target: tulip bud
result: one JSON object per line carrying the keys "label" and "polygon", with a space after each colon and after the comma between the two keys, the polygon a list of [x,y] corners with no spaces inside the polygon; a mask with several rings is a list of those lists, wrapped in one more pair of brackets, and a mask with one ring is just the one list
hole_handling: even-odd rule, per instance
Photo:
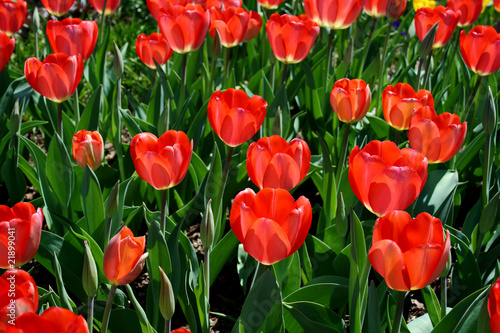
{"label": "tulip bud", "polygon": [[485,108],[484,108],[482,116],[482,122],[483,128],[486,134],[491,135],[494,131],[497,121],[497,117],[495,103],[491,88],[490,86],[489,88],[488,95],[488,99],[486,102]]}
{"label": "tulip bud", "polygon": [[116,213],[118,209],[119,193],[119,185],[120,181],[118,180],[114,186],[110,194],[109,195],[107,204],[106,209],[106,215],[108,219],[112,218]]}
{"label": "tulip bud", "polygon": [[114,56],[113,69],[115,74],[118,78],[121,77],[124,71],[123,59],[120,50],[115,42],[116,41],[113,41],[114,47]]}
{"label": "tulip bud", "polygon": [[205,249],[209,249],[213,241],[215,229],[214,226],[214,218],[212,209],[211,204],[211,200],[209,200],[203,217],[200,229],[200,235],[203,245]]}
{"label": "tulip bud", "polygon": [[173,289],[171,284],[167,276],[164,272],[160,266],[159,268],[161,275],[161,283],[160,296],[159,305],[160,311],[162,315],[165,320],[170,320],[173,316],[175,309],[175,301]]}
{"label": "tulip bud", "polygon": [[102,137],[98,131],[93,132],[84,130],[81,130],[73,136],[72,143],[72,153],[75,160],[79,167],[84,170],[87,164],[92,170],[94,170],[99,167],[104,157],[104,147]]}
{"label": "tulip bud", "polygon": [[405,0],[390,0],[387,5],[387,17],[391,20],[395,20],[399,19],[404,12],[406,8],[407,1]]}
{"label": "tulip bud", "polygon": [[32,19],[34,27],[36,28],[35,33],[38,33],[38,31],[40,28],[40,17],[38,9],[36,6],[33,12],[33,19]]}
{"label": "tulip bud", "polygon": [[346,215],[345,206],[345,205],[342,192],[340,192],[337,205],[337,210],[335,218],[335,224],[337,231],[337,232],[340,237],[344,237],[347,235],[348,227],[348,223]]}
{"label": "tulip bud", "polygon": [[83,272],[82,281],[84,290],[88,297],[93,297],[97,291],[98,285],[98,276],[96,264],[87,241],[84,241],[84,245],[85,249],[84,258]]}
{"label": "tulip bud", "polygon": [[420,49],[420,54],[422,58],[424,58],[428,56],[432,50],[437,31],[440,22],[436,22],[428,32],[425,36],[422,42]]}
{"label": "tulip bud", "polygon": [[212,41],[211,48],[211,53],[214,58],[216,58],[220,56],[222,52],[222,48],[220,36],[219,32],[216,28],[214,40]]}

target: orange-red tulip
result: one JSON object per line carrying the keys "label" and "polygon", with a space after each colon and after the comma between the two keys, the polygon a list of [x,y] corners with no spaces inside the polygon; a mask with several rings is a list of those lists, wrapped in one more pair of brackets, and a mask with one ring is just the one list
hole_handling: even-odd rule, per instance
{"label": "orange-red tulip", "polygon": [[162,10],[165,10],[170,7],[175,5],[186,6],[187,4],[187,0],[146,0],[146,3],[149,11],[156,21],[158,21],[160,15]]}
{"label": "orange-red tulip", "polygon": [[81,79],[83,71],[83,61],[81,55],[77,55],[69,56],[63,53],[49,54],[41,63],[37,58],[30,58],[25,62],[24,73],[27,81],[33,89],[45,97],[57,103],[61,103],[70,97],[76,89]]}
{"label": "orange-red tulip", "polygon": [[46,33],[50,44],[55,53],[61,52],[71,56],[79,54],[81,55],[83,61],[86,61],[91,55],[96,45],[98,33],[98,27],[96,21],[83,21],[77,18],[68,18],[61,21],[54,20],[50,20],[47,25]]}
{"label": "orange-red tulip", "polygon": [[390,0],[388,4],[387,11],[387,15],[390,20],[396,20],[400,18],[404,12],[406,8],[407,2],[407,0]]}
{"label": "orange-red tulip", "polygon": [[231,88],[223,92],[219,91],[214,92],[209,100],[207,113],[209,122],[215,133],[228,145],[234,147],[246,142],[254,136],[262,125],[265,118],[268,103],[262,97],[255,95],[250,99],[243,90],[238,90]]}
{"label": "orange-red tulip", "polygon": [[59,333],[61,332],[56,332],[51,323],[40,316],[32,312],[28,312],[23,314],[16,318],[15,322],[15,326],[11,325],[7,326],[6,333]]}
{"label": "orange-red tulip", "polygon": [[307,174],[310,168],[311,152],[306,142],[300,139],[294,139],[289,143],[284,139],[276,134],[272,136],[262,138],[250,145],[247,151],[247,172],[252,182],[261,189],[266,188],[282,188],[289,191],[301,182]]}
{"label": "orange-red tulip", "polygon": [[84,170],[87,164],[92,170],[97,169],[100,165],[104,157],[104,150],[103,139],[98,131],[88,131],[82,129],[73,136],[72,143],[72,153],[75,160],[79,167]]}
{"label": "orange-red tulip", "polygon": [[391,19],[397,19],[402,15],[406,8],[407,0],[367,0],[364,5],[364,9],[367,15],[377,18],[383,17],[389,15]]}
{"label": "orange-red tulip", "polygon": [[242,42],[248,29],[250,21],[250,13],[241,7],[230,7],[224,10],[213,6],[210,10],[210,25],[209,34],[213,39],[215,36],[216,30],[219,32],[221,44],[227,48],[230,48],[236,46]]}
{"label": "orange-red tulip", "polygon": [[16,204],[11,208],[0,204],[0,268],[4,269],[22,266],[33,258],[37,252],[40,241],[43,218],[43,213],[41,208],[35,209],[31,203],[27,202],[21,202]]}
{"label": "orange-red tulip", "polygon": [[276,189],[266,188],[255,194],[253,190],[247,188],[236,196],[231,207],[230,218],[231,228],[238,239],[243,245],[245,251],[261,263],[268,265],[273,264],[293,254],[303,243],[310,228],[312,217],[312,209],[309,200],[302,195],[296,202],[289,192],[283,189]]}
{"label": "orange-red tulip", "polygon": [[148,36],[144,34],[139,35],[136,41],[136,52],[142,62],[152,69],[156,70],[154,59],[160,66],[166,63],[173,53],[172,49],[165,38],[161,34],[157,33],[153,33]]}
{"label": "orange-red tulip", "polygon": [[480,76],[485,76],[494,72],[500,68],[500,35],[492,26],[476,26],[467,34],[462,30],[460,34],[460,46],[462,57],[469,68]]}
{"label": "orange-red tulip", "polygon": [[83,316],[74,314],[73,312],[67,309],[56,307],[49,307],[39,316],[33,313],[26,313],[16,318],[16,325],[7,327],[7,333],[57,333],[87,333],[89,332],[87,323]]}
{"label": "orange-red tulip", "polygon": [[58,17],[62,16],[68,12],[73,4],[74,4],[75,0],[42,0],[43,5],[49,13],[53,15]]}
{"label": "orange-red tulip", "polygon": [[393,87],[391,84],[384,89],[382,98],[383,100],[383,112],[385,120],[393,127],[398,130],[405,130],[409,129],[410,119],[414,110],[418,109],[424,106],[434,107],[434,101],[430,92],[424,89],[422,89],[417,92],[408,83],[398,83]]}
{"label": "orange-red tulip", "polygon": [[410,128],[408,134],[409,143],[411,148],[419,152],[427,158],[429,163],[441,163],[450,160],[459,150],[462,146],[464,142],[467,130],[467,123],[461,124],[458,116],[447,112],[443,113],[438,116],[435,110],[429,107],[423,107],[416,111],[413,115],[410,122]]}
{"label": "orange-red tulip", "polygon": [[158,22],[159,27],[161,32],[175,52],[182,53],[188,53],[196,50],[203,44],[210,22],[210,12],[205,10],[202,6],[189,4],[186,6],[172,6],[161,12]]}
{"label": "orange-red tulip", "polygon": [[15,39],[13,38],[9,38],[8,35],[3,32],[0,31],[0,72],[3,70],[9,61],[12,54],[14,50],[15,44]]}
{"label": "orange-red tulip", "polygon": [[371,101],[371,94],[370,87],[362,80],[356,79],[350,80],[345,78],[338,81],[334,85],[330,97],[331,106],[340,120],[346,123],[353,123],[362,119],[366,114],[369,108]]}
{"label": "orange-red tulip", "polygon": [[496,11],[500,12],[500,0],[494,0],[494,7]]}
{"label": "orange-red tulip", "polygon": [[[111,15],[117,11],[120,4],[121,0],[107,0],[106,3],[106,7],[104,11],[105,16]],[[91,6],[100,14],[102,14],[105,0],[88,0]]]}
{"label": "orange-red tulip", "polygon": [[242,0],[191,0],[190,3],[194,4],[198,4],[202,6],[204,9],[208,10],[214,7],[222,9],[226,9],[230,7],[242,7]]}
{"label": "orange-red tulip", "polygon": [[490,327],[493,333],[500,333],[500,278],[498,278],[491,288],[490,293],[488,299],[488,311],[490,318]]}
{"label": "orange-red tulip", "polygon": [[145,245],[145,236],[135,237],[130,229],[125,225],[109,242],[104,254],[103,262],[104,274],[113,285],[125,285],[130,283],[136,279],[141,272],[149,252],[144,253]]}
{"label": "orange-red tulip", "polygon": [[258,12],[254,11],[250,11],[250,19],[248,29],[243,40],[244,42],[249,41],[256,37],[259,33],[261,29],[262,25],[262,18]]}
{"label": "orange-red tulip", "polygon": [[459,19],[458,26],[461,27],[472,25],[479,17],[481,13],[483,5],[483,0],[448,0],[447,4],[447,8],[455,11],[461,14]]}
{"label": "orange-red tulip", "polygon": [[279,7],[280,4],[286,0],[257,0],[258,3],[263,7],[269,10],[273,10]]}
{"label": "orange-red tulip", "polygon": [[319,32],[319,26],[312,20],[311,20],[304,14],[296,16],[286,14],[280,15],[274,12],[266,24],[266,29],[269,42],[276,58],[280,61],[287,64],[297,63],[305,59],[312,47],[316,39]]}
{"label": "orange-red tulip", "polygon": [[13,0],[0,0],[0,31],[4,32],[10,37],[18,31],[22,26],[26,20],[27,14],[27,3],[23,0],[11,1]]}
{"label": "orange-red tulip", "polygon": [[393,290],[405,291],[421,289],[432,283],[441,273],[446,266],[450,253],[450,240],[449,231],[446,232],[446,239],[444,239],[442,222],[426,212],[419,214],[414,220],[406,211],[394,211],[377,219],[373,231],[372,246],[369,252],[369,260],[375,270],[384,278],[387,285]]}
{"label": "orange-red tulip", "polygon": [[433,49],[440,48],[449,42],[458,23],[461,14],[453,10],[442,6],[438,6],[433,9],[426,7],[419,8],[416,13],[415,18],[415,27],[416,33],[421,42],[424,38],[424,37],[436,22],[439,22],[439,24],[433,45]]}
{"label": "orange-red tulip", "polygon": [[406,148],[400,150],[396,144],[390,141],[381,142],[376,140],[370,142],[361,150],[357,145],[351,152],[349,158],[349,181],[352,189],[357,198],[363,203],[366,208],[378,216],[382,216],[395,210],[404,210],[416,199],[425,184],[427,176],[427,158],[412,149]]}
{"label": "orange-red tulip", "polygon": [[192,332],[188,330],[183,328],[180,328],[176,329],[170,332],[173,333],[190,333]]}
{"label": "orange-red tulip", "polygon": [[150,133],[141,133],[134,136],[130,146],[130,152],[136,171],[141,178],[150,184],[156,189],[161,190],[175,186],[183,180],[188,170],[193,150],[193,141],[190,142],[186,134],[181,131],[169,130],[158,138]]}
{"label": "orange-red tulip", "polygon": [[361,12],[365,1],[363,0],[304,0],[304,8],[307,16],[316,22],[319,26],[337,30],[341,29],[345,29],[352,25]]}

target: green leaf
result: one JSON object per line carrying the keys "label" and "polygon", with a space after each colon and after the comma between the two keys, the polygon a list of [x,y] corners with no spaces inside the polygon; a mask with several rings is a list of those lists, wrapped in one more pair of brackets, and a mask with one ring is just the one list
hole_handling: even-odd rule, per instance
{"label": "green leaf", "polygon": [[62,275],[61,267],[57,257],[56,252],[54,252],[53,255],[53,265],[60,299],[62,307],[71,311],[73,311],[72,307],[70,303],[70,299],[64,285],[64,281]]}
{"label": "green leaf", "polygon": [[349,283],[348,279],[336,276],[323,276],[309,281],[309,283],[284,298],[284,302],[288,303],[299,302],[310,302],[322,305],[330,309],[337,309],[347,304],[348,300],[348,285]]}
{"label": "green leaf", "polygon": [[433,326],[437,325],[441,319],[441,309],[439,301],[434,291],[430,286],[426,286],[425,288],[421,289],[421,292],[424,300],[425,306],[428,312],[430,318],[432,322]]}
{"label": "green leaf", "polygon": [[382,333],[380,317],[380,308],[379,301],[377,293],[377,289],[372,281],[370,284],[368,291],[368,300],[367,317],[368,321],[367,326],[375,333]]}
{"label": "green leaf", "polygon": [[46,172],[47,178],[60,203],[64,207],[68,207],[70,201],[74,183],[74,179],[73,166],[69,155],[64,144],[57,133],[51,140],[47,156],[46,165]]}
{"label": "green leaf", "polygon": [[10,201],[12,205],[23,200],[24,196],[26,192],[26,181],[23,173],[17,166],[17,155],[15,147],[10,147],[7,153],[6,158],[1,168],[1,175],[6,185]]}
{"label": "green leaf", "polygon": [[[156,332],[151,326],[143,309],[139,302],[137,300],[130,285],[128,283],[125,287],[130,300],[136,310],[137,317],[139,321],[140,325],[140,328],[142,333],[152,333]],[[131,328],[128,327],[124,330],[132,332]]]}
{"label": "green leaf", "polygon": [[216,244],[216,246],[211,249],[210,254],[210,284],[212,285],[215,280],[226,263],[232,256],[239,243],[239,241],[231,230]]}
{"label": "green leaf", "polygon": [[99,244],[103,244],[104,236],[105,213],[103,200],[99,182],[91,168],[87,164],[84,174],[82,182],[81,194],[83,201],[84,214],[87,225],[87,231]]}
{"label": "green leaf", "polygon": [[103,87],[101,84],[93,93],[90,97],[86,105],[79,122],[77,125],[76,131],[79,131],[83,129],[90,131],[97,131],[98,129],[99,117],[104,106],[102,101],[103,93]]}
{"label": "green leaf", "polygon": [[331,310],[319,304],[311,302],[299,301],[300,302],[284,303],[284,313],[287,331],[295,333],[308,332],[334,333],[339,332],[345,332],[345,324],[341,317]]}
{"label": "green leaf", "polygon": [[283,297],[285,297],[296,290],[300,289],[301,281],[300,259],[297,251],[294,254],[272,265],[274,274],[280,287]]}
{"label": "green leaf", "polygon": [[170,275],[172,271],[169,249],[160,229],[159,223],[156,221],[152,221],[148,233],[146,249],[149,254],[147,259],[147,263],[150,280],[150,286],[152,288],[154,304],[158,304],[161,284],[161,276],[158,267],[160,267],[164,270],[165,274]]}
{"label": "green leaf", "polygon": [[204,204],[206,205],[211,198],[212,200],[212,207],[214,214],[214,221],[216,226],[216,230],[214,240],[215,245],[223,235],[225,223],[222,223],[222,216],[223,192],[220,196],[220,200],[218,200],[219,194],[222,178],[222,165],[221,158],[216,142],[214,145],[211,163],[209,168],[210,170],[206,177],[207,177],[207,182],[204,191]]}

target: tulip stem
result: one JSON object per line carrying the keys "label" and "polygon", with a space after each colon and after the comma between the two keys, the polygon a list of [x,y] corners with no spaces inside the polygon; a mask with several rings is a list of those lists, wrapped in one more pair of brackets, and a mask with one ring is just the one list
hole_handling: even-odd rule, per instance
{"label": "tulip stem", "polygon": [[115,285],[111,285],[109,292],[108,297],[105,308],[102,322],[101,333],[107,333],[108,329],[109,319],[112,305],[114,297],[116,292],[117,286]]}
{"label": "tulip stem", "polygon": [[399,146],[400,137],[401,135],[401,131],[397,130],[395,136],[394,143]]}
{"label": "tulip stem", "polygon": [[372,22],[366,44],[365,48],[366,47],[359,70],[358,78],[361,78],[366,61],[374,31],[376,26],[376,21],[377,21],[375,17],[372,17]]}
{"label": "tulip stem", "polygon": [[[327,98],[328,99],[330,94],[328,94],[329,90],[329,78],[332,62],[332,55],[333,51],[332,49],[333,45],[333,41],[335,30],[331,29],[330,32],[328,39],[327,47],[327,51],[328,53],[326,59],[327,63],[325,67],[326,67],[326,72],[325,70],[326,75],[325,82],[325,90]],[[327,104],[329,103],[324,103]]]}
{"label": "tulip stem", "polygon": [[209,248],[205,248],[204,258],[205,262],[204,269],[205,289],[205,296],[207,300],[207,304],[209,304],[210,290],[210,269],[209,264],[210,264],[209,260],[210,250]]}
{"label": "tulip stem", "polygon": [[468,115],[473,104],[473,102],[477,93],[483,77],[482,76],[478,76],[478,78],[474,87],[472,94],[471,94],[464,110],[465,112],[465,117],[460,117],[461,120],[465,122],[466,120],[467,122]]}
{"label": "tulip stem", "polygon": [[341,149],[340,154],[339,162],[337,168],[336,182],[339,184],[343,168],[344,168],[345,160],[347,153],[349,137],[351,125],[352,124],[346,122],[344,135]]}
{"label": "tulip stem", "polygon": [[417,76],[416,89],[417,91],[420,90],[421,80],[421,74],[423,66],[424,59],[421,57],[420,57],[418,69]]}
{"label": "tulip stem", "polygon": [[[430,77],[430,66],[432,59],[432,55],[433,51],[432,48],[428,56],[427,57],[425,73],[425,77],[424,81],[423,88],[426,89],[428,81]],[[429,89],[430,91],[430,88]]]}
{"label": "tulip stem", "polygon": [[94,298],[93,296],[89,296],[88,299],[88,304],[87,321],[89,332],[90,333],[94,332],[93,331],[93,324],[94,306]]}
{"label": "tulip stem", "polygon": [[160,228],[162,232],[163,236],[165,234],[166,218],[166,209],[167,189],[163,189],[165,190],[161,190],[161,203]]}
{"label": "tulip stem", "polygon": [[106,13],[107,0],[104,0],[104,3],[102,8],[101,19],[101,26],[100,30],[103,31],[99,34],[100,44],[102,44],[105,33],[105,11]]}
{"label": "tulip stem", "polygon": [[80,120],[79,103],[78,86],[73,95],[74,110],[75,122],[78,127],[78,125]]}
{"label": "tulip stem", "polygon": [[171,331],[171,320],[165,320],[165,333],[170,333]]}
{"label": "tulip stem", "polygon": [[397,295],[398,296],[396,309],[393,326],[392,333],[399,333],[400,331],[401,324],[403,315],[404,304],[406,293],[405,291],[396,291]]}
{"label": "tulip stem", "polygon": [[381,56],[382,56],[380,65],[378,83],[378,92],[377,103],[376,112],[377,116],[381,116],[380,102],[382,98],[383,84],[384,86],[383,79],[383,73],[385,73],[386,69],[385,64],[387,53],[387,48],[390,35],[392,26],[393,25],[389,22],[386,35],[382,53]]}
{"label": "tulip stem", "polygon": [[489,175],[490,171],[491,157],[491,135],[486,132],[485,148],[484,155],[483,172],[482,197],[482,206],[484,210],[489,201],[490,176]]}
{"label": "tulip stem", "polygon": [[441,277],[441,303],[441,318],[443,318],[446,316],[447,300],[447,277]]}
{"label": "tulip stem", "polygon": [[286,63],[285,62],[282,70],[282,74],[280,86],[286,85],[285,84],[287,80],[287,76],[288,64]]}
{"label": "tulip stem", "polygon": [[187,59],[187,53],[182,54],[181,74],[181,89],[179,103],[177,108],[178,112],[181,112],[184,103],[186,92],[186,79]]}
{"label": "tulip stem", "polygon": [[225,56],[223,80],[223,89],[225,85],[225,84],[228,80],[229,70],[229,66],[231,53],[231,49],[230,48],[226,48]]}
{"label": "tulip stem", "polygon": [[63,132],[62,115],[62,103],[57,103],[58,109],[58,119],[57,130],[62,139],[63,136]]}
{"label": "tulip stem", "polygon": [[[230,167],[231,160],[234,148],[234,147],[229,146],[226,158],[226,160],[219,189],[217,196],[217,200],[215,203],[216,214],[217,220],[215,221],[220,221],[219,211],[224,211],[219,209],[219,207],[222,206],[223,195]],[[219,240],[222,235],[224,227],[220,227],[222,228],[216,227],[215,242]]]}

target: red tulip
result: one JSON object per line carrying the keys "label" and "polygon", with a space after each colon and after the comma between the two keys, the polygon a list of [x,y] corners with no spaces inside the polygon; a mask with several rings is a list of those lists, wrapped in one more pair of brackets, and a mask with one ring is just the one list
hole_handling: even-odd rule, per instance
{"label": "red tulip", "polygon": [[98,33],[98,27],[96,21],[83,21],[77,18],[68,18],[61,21],[54,20],[50,20],[47,25],[46,33],[50,44],[55,53],[61,52],[71,56],[72,55],[80,54],[83,61],[86,61],[91,55],[96,45]]}
{"label": "red tulip", "polygon": [[460,34],[460,46],[462,57],[469,68],[480,76],[485,76],[494,72],[500,68],[500,35],[492,26],[476,26],[467,34],[462,30]]}
{"label": "red tulip", "polygon": [[49,13],[55,16],[60,17],[67,13],[70,9],[73,4],[74,4],[75,0],[42,0],[43,5]]}
{"label": "red tulip", "polygon": [[157,33],[153,33],[148,36],[144,34],[140,34],[137,39],[136,44],[136,50],[137,54],[143,63],[147,65],[150,69],[156,70],[154,59],[160,65],[165,64],[172,55],[173,51],[165,38],[161,34]]}
{"label": "red tulip", "polygon": [[414,219],[404,211],[394,211],[377,219],[373,231],[372,246],[369,252],[369,260],[375,270],[384,278],[387,285],[393,290],[405,291],[421,289],[430,284],[440,275],[447,263],[450,253],[450,240],[449,231],[446,232],[446,239],[444,240],[442,221],[425,212],[420,214]]}
{"label": "red tulip", "polygon": [[215,7],[221,9],[226,9],[230,7],[242,7],[242,0],[192,0],[191,3],[200,5],[207,10],[212,9],[210,8]]}
{"label": "red tulip", "polygon": [[388,4],[387,11],[387,17],[391,20],[396,20],[400,18],[404,12],[406,8],[407,2],[407,0],[390,0]]}
{"label": "red tulip", "polygon": [[84,170],[87,164],[92,170],[97,169],[100,165],[104,157],[104,147],[102,137],[98,131],[93,131],[81,130],[73,136],[72,143],[72,153],[75,160],[79,167]]}
{"label": "red tulip", "polygon": [[15,39],[13,38],[9,38],[8,35],[3,32],[0,31],[0,72],[3,70],[9,61],[12,54],[14,50],[15,44]]}
{"label": "red tulip", "polygon": [[[111,15],[117,11],[120,4],[121,0],[107,0],[106,3],[106,7],[104,11],[105,16]],[[91,6],[100,14],[102,14],[105,0],[88,0]]]}
{"label": "red tulip", "polygon": [[88,326],[86,321],[83,316],[74,314],[73,312],[67,309],[56,307],[50,307],[41,314],[41,318],[42,318],[49,322],[54,329],[55,332],[59,333],[88,333]]}
{"label": "red tulip", "polygon": [[4,32],[10,37],[16,33],[23,25],[26,20],[27,14],[27,3],[23,0],[11,1],[13,0],[0,0],[0,31]]}
{"label": "red tulip", "polygon": [[368,15],[372,17],[378,18],[386,16],[387,12],[387,7],[389,0],[367,0],[364,5],[364,9],[367,15]]}
{"label": "red tulip", "polygon": [[481,13],[483,5],[483,0],[448,0],[447,4],[447,8],[455,11],[456,12],[460,12],[460,16],[458,24],[459,28],[460,27],[468,26],[474,23],[479,17]]}
{"label": "red tulip", "polygon": [[0,331],[5,333],[8,323],[15,323],[15,318],[27,312],[35,313],[37,311],[39,299],[38,289],[34,280],[26,271],[19,269],[10,269],[5,271],[0,278]]}
{"label": "red tulip", "polygon": [[31,203],[27,202],[21,202],[16,204],[11,208],[0,204],[0,268],[4,269],[22,266],[33,258],[37,252],[40,241],[43,218],[43,214],[41,208],[35,209]]}
{"label": "red tulip", "polygon": [[311,152],[306,142],[300,139],[294,139],[289,143],[284,139],[276,134],[272,136],[262,138],[250,145],[247,151],[247,172],[252,182],[261,189],[266,188],[282,188],[287,190],[291,190],[303,180],[307,174],[310,168]]}
{"label": "red tulip", "polygon": [[189,142],[187,135],[181,131],[168,130],[159,138],[150,133],[141,133],[134,136],[130,146],[130,152],[136,171],[141,178],[150,184],[156,189],[161,190],[175,186],[183,180],[188,170],[193,150],[193,141]]}
{"label": "red tulip", "polygon": [[319,26],[337,30],[341,29],[345,29],[352,25],[361,12],[362,11],[365,0],[304,0],[304,8],[307,16],[316,22]]}
{"label": "red tulip", "polygon": [[51,323],[40,316],[32,312],[28,312],[23,314],[16,318],[15,322],[15,326],[11,325],[7,326],[6,333],[59,333],[61,332],[56,332]]}
{"label": "red tulip", "polygon": [[404,210],[414,201],[421,191],[426,181],[427,175],[427,159],[419,153],[409,148],[399,149],[396,144],[390,141],[371,141],[361,150],[357,145],[351,152],[349,158],[349,181],[352,189],[357,198],[363,203],[366,208],[378,216],[382,216],[395,210]]}
{"label": "red tulip", "polygon": [[500,0],[494,0],[494,7],[496,11],[500,12]]}
{"label": "red tulip", "polygon": [[238,239],[243,245],[245,251],[261,263],[268,265],[273,264],[293,254],[303,243],[310,228],[312,217],[312,209],[309,200],[302,195],[296,202],[289,192],[283,189],[277,189],[265,188],[256,194],[248,188],[236,195],[231,208],[230,219],[231,228]]}
{"label": "red tulip", "polygon": [[180,328],[176,329],[170,332],[173,333],[190,333],[192,332],[188,330],[183,328]]}
{"label": "red tulip", "polygon": [[83,71],[83,63],[81,55],[77,55],[69,56],[63,53],[49,54],[41,63],[37,58],[30,58],[25,62],[24,73],[27,81],[33,89],[45,97],[57,103],[61,103],[70,97],[76,89],[81,79]]}
{"label": "red tulip", "polygon": [[149,252],[144,253],[145,245],[145,236],[135,237],[130,229],[125,225],[110,241],[105,251],[103,261],[104,273],[110,282],[114,285],[125,285],[130,283],[136,279],[141,272]]}
{"label": "red tulip", "polygon": [[490,293],[488,299],[488,311],[490,318],[490,327],[493,333],[500,333],[500,278],[498,278],[491,288]]}
{"label": "red tulip", "polygon": [[458,115],[447,113],[443,113],[438,116],[435,110],[429,107],[423,107],[416,111],[411,119],[408,136],[410,147],[423,155],[427,158],[429,163],[441,163],[450,160],[459,150],[462,146],[464,142],[467,130],[467,123],[461,124]]}
{"label": "red tulip", "polygon": [[334,85],[330,97],[331,105],[335,113],[342,122],[351,123],[359,121],[365,116],[369,108],[371,101],[371,94],[370,87],[362,80],[355,79],[351,80],[346,78],[337,81]]}
{"label": "red tulip", "polygon": [[289,64],[297,63],[305,59],[312,47],[316,39],[319,32],[319,26],[305,15],[294,16],[286,14],[280,15],[274,12],[266,24],[266,28],[268,39],[274,54],[278,60],[284,63]]}
{"label": "red tulip", "polygon": [[184,7],[180,6],[172,6],[161,12],[158,22],[160,30],[174,51],[180,53],[188,53],[196,50],[203,44],[210,22],[210,15],[209,11],[205,11],[200,5],[194,5],[190,4]]}
{"label": "red tulip", "polygon": [[209,32],[210,36],[214,39],[216,30],[219,32],[221,44],[227,48],[230,48],[236,46],[242,42],[248,29],[250,21],[250,13],[241,7],[230,7],[224,10],[213,6],[210,10],[210,23],[211,21]]}
{"label": "red tulip", "polygon": [[417,10],[415,17],[415,27],[416,33],[421,42],[424,38],[424,37],[436,22],[439,22],[439,24],[433,45],[433,49],[439,48],[448,43],[451,38],[460,18],[460,13],[453,10],[442,6],[438,6],[433,9],[426,7],[422,7]]}
{"label": "red tulip", "polygon": [[382,98],[383,100],[383,112],[385,120],[393,127],[398,130],[405,130],[409,129],[410,119],[414,110],[418,109],[424,106],[434,107],[434,101],[430,92],[424,89],[422,89],[417,92],[407,83],[397,83],[396,86],[389,85],[384,89]]}
{"label": "red tulip", "polygon": [[262,18],[258,12],[254,11],[250,11],[250,19],[248,29],[243,40],[244,42],[249,41],[256,37],[259,33],[261,29],[262,25]]}
{"label": "red tulip", "polygon": [[149,11],[156,21],[158,21],[160,15],[162,10],[165,10],[170,7],[175,5],[186,6],[187,4],[187,0],[146,0],[146,3]]}
{"label": "red tulip", "polygon": [[279,7],[280,4],[286,0],[257,0],[258,3],[263,7],[269,10],[273,10]]}
{"label": "red tulip", "polygon": [[223,92],[219,91],[214,92],[211,97],[208,104],[208,120],[215,133],[228,145],[234,147],[246,142],[254,136],[262,125],[266,115],[267,103],[262,97],[255,95],[250,99],[243,90],[237,90],[230,88]]}

